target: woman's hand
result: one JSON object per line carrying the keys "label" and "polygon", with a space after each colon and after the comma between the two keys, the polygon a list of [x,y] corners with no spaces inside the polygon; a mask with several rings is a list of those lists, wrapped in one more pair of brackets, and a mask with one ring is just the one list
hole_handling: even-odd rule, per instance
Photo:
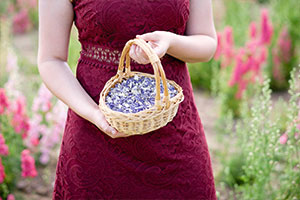
{"label": "woman's hand", "polygon": [[[141,35],[137,35],[136,38],[140,38],[143,39],[150,44],[150,45],[154,50],[160,59],[161,58],[167,53],[167,52],[170,46],[172,35],[174,35],[175,34],[170,32],[164,31],[156,31],[148,33]],[[134,44],[133,44],[130,49],[129,56],[140,64],[146,64],[150,63],[149,59],[143,50],[138,46]]]}
{"label": "woman's hand", "polygon": [[124,134],[119,132],[115,129],[109,125],[109,124],[105,118],[105,117],[101,111],[100,109],[96,109],[93,114],[92,117],[91,122],[97,126],[100,130],[112,138],[124,137],[126,135]]}

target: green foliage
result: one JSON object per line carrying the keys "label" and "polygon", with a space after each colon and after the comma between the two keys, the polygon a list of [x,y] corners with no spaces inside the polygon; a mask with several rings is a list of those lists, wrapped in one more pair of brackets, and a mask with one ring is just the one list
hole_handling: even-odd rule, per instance
{"label": "green foliage", "polygon": [[[289,86],[288,81],[290,78],[290,73],[293,68],[299,64],[299,60],[298,56],[300,51],[300,37],[299,33],[300,21],[300,4],[298,0],[289,0],[288,2],[284,0],[270,0],[270,6],[272,10],[272,19],[274,26],[274,38],[278,38],[279,34],[283,27],[287,27],[289,35],[290,35],[292,43],[291,49],[292,55],[291,59],[285,63],[281,63],[281,68],[284,79],[283,81],[278,81],[272,76],[271,88],[275,90],[286,90]],[[272,70],[274,66],[273,59],[272,61],[273,56],[269,56],[268,69],[271,76],[272,74]],[[276,40],[274,40],[270,48],[270,54],[272,53],[272,49],[276,48]]]}
{"label": "green foliage", "polygon": [[8,78],[6,75],[6,68],[5,70],[7,54],[7,49],[9,38],[9,24],[6,20],[2,20],[0,17],[0,86],[1,86],[6,82]]}
{"label": "green foliage", "polygon": [[240,114],[240,107],[241,99],[237,99],[236,100],[235,95],[237,91],[237,86],[229,87],[228,83],[231,77],[232,69],[233,68],[228,67],[227,68],[219,70],[214,71],[213,76],[214,74],[212,81],[212,91],[214,95],[217,99],[217,101],[220,107],[220,113],[221,117],[225,116],[229,113],[232,113],[234,117],[238,117]]}
{"label": "green foliage", "polygon": [[190,74],[191,81],[194,87],[196,88],[200,88],[205,89],[211,91],[212,83],[212,78],[214,69],[212,68],[218,68],[217,63],[216,61],[212,60],[208,61],[210,62],[202,63],[187,63]]}
{"label": "green foliage", "polygon": [[[227,155],[223,162],[225,166],[221,174],[221,181],[234,188],[235,193],[238,199],[260,200],[263,199],[267,200],[280,199],[300,199],[299,189],[300,187],[300,148],[299,150],[300,140],[297,135],[300,131],[298,127],[300,123],[299,115],[300,91],[299,85],[296,81],[300,79],[300,69],[296,77],[296,68],[291,72],[290,89],[290,98],[289,102],[284,104],[286,112],[280,114],[285,117],[286,123],[284,130],[282,132],[282,126],[279,122],[282,118],[278,115],[274,118],[274,110],[271,100],[270,79],[265,80],[262,87],[258,86],[255,89],[255,95],[251,101],[244,101],[242,105],[241,118],[234,125],[232,119],[222,123],[231,123],[233,128],[231,132],[230,147],[236,150],[232,153]],[[278,139],[284,133],[288,135],[288,142],[280,144]]]}
{"label": "green foliage", "polygon": [[0,16],[7,12],[8,7],[10,4],[11,3],[7,0],[1,0],[0,3]]}
{"label": "green foliage", "polygon": [[69,48],[68,63],[74,74],[77,66],[78,60],[79,59],[81,46],[79,41],[78,40],[78,34],[77,29],[72,29],[70,39]]}
{"label": "green foliage", "polygon": [[277,26],[277,28],[287,24],[289,32],[290,33],[294,44],[299,47],[300,41],[299,29],[300,25],[300,19],[299,21],[300,14],[299,9],[300,11],[300,5],[298,0],[289,0],[288,3],[284,0],[272,0],[271,2],[271,6],[273,11],[273,15],[272,17],[274,21],[274,22]]}
{"label": "green foliage", "polygon": [[258,3],[264,4],[269,3],[270,0],[257,0]]}
{"label": "green foliage", "polygon": [[36,6],[36,8],[29,10],[29,17],[32,24],[34,28],[37,28],[38,26],[38,9]]}
{"label": "green foliage", "polygon": [[243,155],[238,153],[235,155],[231,155],[229,160],[225,160],[225,162],[223,163],[225,166],[225,167],[219,176],[220,177],[220,181],[226,183],[230,188],[234,188],[237,185],[241,185],[245,183],[245,182],[243,179],[244,175],[245,177],[245,172],[243,168],[242,168],[245,164],[245,159]]}
{"label": "green foliage", "polygon": [[14,129],[10,124],[10,119],[4,115],[0,115],[1,133],[2,133],[5,140],[6,145],[9,147],[9,155],[7,156],[1,156],[3,165],[5,170],[5,178],[4,182],[0,185],[0,197],[2,197],[6,198],[6,197],[9,193],[9,191],[13,191],[15,188],[16,182],[21,173],[21,154],[22,150],[26,147],[24,147],[22,139],[21,134],[16,134]]}

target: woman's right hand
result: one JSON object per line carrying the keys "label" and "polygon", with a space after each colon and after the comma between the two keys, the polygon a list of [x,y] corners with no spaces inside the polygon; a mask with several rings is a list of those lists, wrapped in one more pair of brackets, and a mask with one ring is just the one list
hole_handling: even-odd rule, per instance
{"label": "woman's right hand", "polygon": [[112,138],[124,137],[126,135],[124,134],[119,132],[115,129],[109,125],[109,124],[105,118],[105,117],[101,111],[100,109],[96,109],[93,114],[91,121],[93,123],[103,132]]}

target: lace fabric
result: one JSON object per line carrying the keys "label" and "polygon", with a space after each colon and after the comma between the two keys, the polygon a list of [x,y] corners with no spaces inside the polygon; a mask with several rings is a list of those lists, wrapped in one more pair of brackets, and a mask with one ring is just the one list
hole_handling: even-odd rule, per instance
{"label": "lace fabric", "polygon": [[84,57],[86,57],[97,61],[102,63],[104,62],[108,64],[113,64],[118,65],[121,54],[121,52],[115,49],[111,50],[111,49],[99,46],[88,45],[82,52],[81,50],[81,55]]}
{"label": "lace fabric", "polygon": [[[81,57],[79,62],[82,62],[91,64],[106,68],[108,67],[112,68],[116,68],[119,64],[122,50],[101,45],[89,44],[85,44],[82,49],[80,53]],[[166,54],[161,58],[160,59],[162,63],[167,62],[182,62],[177,59],[173,57]],[[134,60],[132,58],[131,61],[131,65],[133,69],[142,69],[146,67],[150,67],[151,68],[150,64],[146,65],[140,64]]]}
{"label": "lace fabric", "polygon": [[[167,55],[161,60],[167,79],[173,80],[182,87],[185,98],[178,108],[178,112],[172,121],[162,128],[147,134],[113,139],[101,131],[94,125],[76,114],[73,110],[69,109],[56,170],[56,177],[53,195],[53,199],[175,199],[216,200],[214,181],[209,153],[203,127],[195,103],[190,77],[185,63],[171,56]],[[103,0],[99,1],[89,0],[77,0],[73,2],[75,15],[75,23],[79,32],[79,39],[82,45],[82,49],[76,72],[76,77],[87,93],[98,103],[100,93],[107,81],[116,74],[121,50],[127,40],[132,38],[136,35],[157,30],[171,31],[178,34],[183,34],[188,17],[189,0]],[[153,74],[152,65],[140,65],[133,62],[132,69]],[[126,29],[119,29],[123,24]]]}

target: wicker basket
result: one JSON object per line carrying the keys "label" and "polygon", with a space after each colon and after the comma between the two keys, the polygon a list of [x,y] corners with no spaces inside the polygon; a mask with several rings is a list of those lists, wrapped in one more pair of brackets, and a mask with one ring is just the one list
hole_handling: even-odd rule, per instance
{"label": "wicker basket", "polygon": [[[106,118],[109,124],[120,132],[125,134],[125,137],[133,135],[141,135],[158,129],[164,126],[173,119],[177,112],[179,104],[185,99],[181,87],[173,81],[167,80],[159,58],[150,45],[141,39],[132,39],[127,42],[123,50],[121,55],[117,74],[108,80],[100,94],[99,107]],[[112,110],[105,104],[105,99],[109,92],[116,84],[135,75],[143,76],[151,78],[155,78],[156,90],[155,105],[148,109],[135,113],[123,113]],[[142,48],[149,58],[149,59],[154,70],[154,75],[135,71],[131,71],[129,51],[132,44],[135,44]],[[167,83],[171,84],[178,92],[175,96],[170,99]],[[162,101],[160,97],[160,81],[161,79],[164,87],[164,96]],[[125,73],[124,70],[124,60],[126,56],[126,60]]]}

